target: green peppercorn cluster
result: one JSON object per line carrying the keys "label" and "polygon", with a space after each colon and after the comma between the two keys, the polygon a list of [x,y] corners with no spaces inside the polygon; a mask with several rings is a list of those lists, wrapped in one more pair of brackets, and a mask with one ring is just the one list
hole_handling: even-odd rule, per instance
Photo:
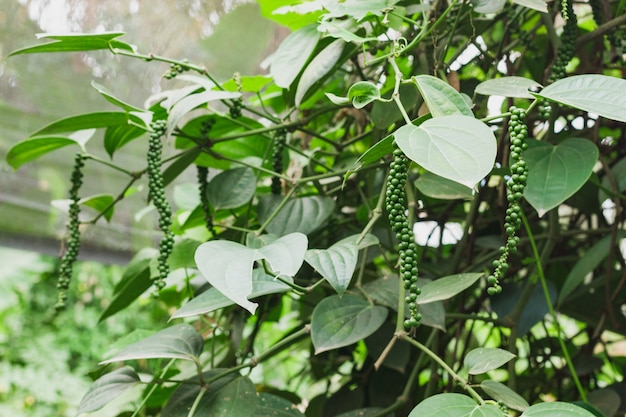
{"label": "green peppercorn cluster", "polygon": [[[243,104],[243,95],[238,98],[232,101],[232,105],[229,109],[230,116],[234,119],[240,118],[242,114]],[[241,73],[235,72],[233,78],[234,81],[240,94],[243,94],[242,82],[240,74]]]}
{"label": "green peppercorn cluster", "polygon": [[[187,68],[179,63],[172,63],[170,64],[170,68],[163,76],[164,78],[169,79],[173,79],[187,70]],[[188,61],[183,59],[182,63],[186,63]]]}
{"label": "green peppercorn cluster", "polygon": [[154,283],[158,290],[162,289],[165,285],[165,280],[169,273],[168,259],[173,249],[174,239],[174,235],[170,228],[172,223],[171,217],[172,215],[169,203],[165,196],[163,176],[161,170],[162,143],[160,138],[164,135],[166,128],[166,122],[163,120],[157,120],[151,123],[151,127],[152,131],[149,138],[149,145],[147,161],[148,165],[149,197],[152,201],[159,215],[159,227],[163,231],[164,235],[159,245],[158,270],[159,275],[155,278]]}
{"label": "green peppercorn cluster", "polygon": [[213,216],[207,194],[208,188],[208,168],[197,165],[197,177],[199,185],[200,204],[203,211],[206,226],[212,237],[217,234],[215,228],[213,220]]}
{"label": "green peppercorn cluster", "polygon": [[526,124],[526,110],[515,107],[510,107],[511,116],[508,129],[510,138],[510,148],[509,159],[511,170],[511,177],[506,181],[508,207],[506,211],[504,227],[507,238],[505,245],[500,248],[500,257],[493,262],[494,271],[488,278],[488,283],[492,286],[488,288],[488,295],[499,294],[502,290],[500,281],[508,268],[508,258],[510,253],[516,253],[519,240],[517,233],[521,226],[521,208],[520,203],[527,180],[528,170],[526,163],[522,157],[522,151],[527,148],[526,138],[529,136]]}
{"label": "green peppercorn cluster", "polygon": [[391,227],[399,242],[400,273],[405,289],[405,297],[409,310],[409,318],[405,320],[404,324],[407,329],[418,327],[421,319],[421,315],[418,310],[417,298],[420,293],[417,283],[418,276],[417,259],[417,247],[412,229],[409,224],[406,212],[406,198],[404,187],[406,183],[408,160],[402,151],[396,147],[393,152],[393,159],[391,163],[386,185],[386,207]]}
{"label": "green peppercorn cluster", "polygon": [[79,198],[78,194],[83,181],[83,176],[82,169],[84,166],[84,158],[82,154],[77,153],[75,157],[74,165],[71,177],[71,187],[69,193],[70,201],[67,229],[68,238],[66,244],[66,250],[61,259],[60,263],[58,280],[57,284],[58,292],[58,299],[54,309],[60,311],[66,308],[67,292],[72,276],[73,266],[77,258],[80,246],[79,216],[80,212]]}
{"label": "green peppercorn cluster", "polygon": [[[573,57],[575,50],[575,45],[578,34],[577,18],[572,5],[572,0],[561,0],[561,13],[566,23],[560,37],[561,44],[557,51],[556,57],[547,80],[548,85],[564,77],[566,73],[566,67]],[[549,119],[551,112],[551,108],[549,104],[546,100],[540,100],[538,108],[540,117],[544,120]]]}
{"label": "green peppercorn cluster", "polygon": [[[273,140],[272,159],[272,167],[273,171],[279,174],[283,172],[283,152],[286,144],[287,130],[283,128],[278,128],[275,132]],[[280,177],[276,176],[272,176],[271,192],[275,195],[280,195],[282,192],[282,186]]]}

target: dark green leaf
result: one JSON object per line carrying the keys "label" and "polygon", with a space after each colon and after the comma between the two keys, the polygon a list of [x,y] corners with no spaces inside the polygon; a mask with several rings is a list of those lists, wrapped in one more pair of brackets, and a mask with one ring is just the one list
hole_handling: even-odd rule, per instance
{"label": "dark green leaf", "polygon": [[163,178],[164,186],[168,185],[173,181],[193,163],[202,152],[200,147],[193,147],[186,151],[170,164],[163,172]]}
{"label": "dark green leaf", "polygon": [[96,112],[69,117],[58,120],[40,129],[31,135],[31,137],[45,135],[49,135],[61,133],[71,132],[88,129],[94,129],[127,124],[130,116],[124,112]]}
{"label": "dark green leaf", "polygon": [[[197,376],[189,379],[178,387],[172,394],[169,401],[162,412],[162,416],[175,417],[190,417],[189,412],[192,406],[196,407],[194,416],[231,417],[254,416],[257,404],[257,395],[253,384],[249,378],[231,374],[218,379],[205,388],[201,386]],[[203,379],[206,380],[217,376],[226,370],[216,369],[203,373]]]}
{"label": "dark green leaf", "polygon": [[[615,191],[622,193],[626,188],[626,158],[621,158],[616,164],[612,166],[610,170],[614,179],[616,183],[617,188]],[[611,181],[608,175],[605,175],[602,180],[601,184],[605,189],[612,190]],[[604,202],[606,199],[610,198],[608,194],[601,188],[598,192],[598,199],[600,203]]]}
{"label": "dark green leaf", "polygon": [[114,197],[112,195],[104,194],[100,194],[83,198],[79,202],[79,204],[95,209],[99,213],[104,212],[103,217],[108,221],[110,221],[113,215],[114,211],[114,206],[111,205],[114,201]]}
{"label": "dark green leaf", "polygon": [[323,17],[328,18],[332,17],[339,18],[346,16],[354,18],[357,22],[360,21],[369,15],[381,16],[399,0],[346,0],[339,2],[331,2],[325,3],[325,7],[329,12]]}
{"label": "dark green leaf", "polygon": [[246,167],[244,168],[236,168],[225,171],[217,175],[209,182],[207,193],[209,201],[215,210],[227,209],[239,207],[245,204],[254,196],[256,189],[256,177],[252,169]]}
{"label": "dark green leaf", "polygon": [[159,358],[180,359],[192,361],[197,361],[199,356],[203,349],[203,338],[193,327],[187,324],[178,324],[158,332],[148,337],[125,348],[111,358],[99,363],[102,364],[137,359],[146,359]]}
{"label": "dark green leaf", "polygon": [[146,133],[146,129],[129,124],[124,124],[120,125],[110,126],[106,128],[104,136],[104,148],[112,159],[114,153],[128,143]]}
{"label": "dark green leaf", "polygon": [[257,407],[253,416],[251,417],[305,417],[292,402],[278,396],[262,392],[258,394]]}
{"label": "dark green leaf", "polygon": [[537,96],[589,112],[604,117],[626,123],[626,97],[623,93],[626,89],[626,80],[619,78],[596,74],[584,74],[563,78],[544,88]]}
{"label": "dark green leaf", "polygon": [[463,273],[465,274],[460,274],[448,276],[434,280],[428,283],[421,289],[421,293],[417,299],[417,304],[425,304],[433,302],[446,300],[458,294],[472,285],[482,277],[483,273]]}
{"label": "dark green leaf", "polygon": [[582,187],[590,176],[598,159],[598,149],[590,140],[576,138],[569,138],[554,147],[543,142],[537,142],[523,154],[528,164],[529,173],[524,193],[525,197],[541,216],[551,209],[558,206]]}
{"label": "dark green leaf", "polygon": [[81,401],[76,415],[95,411],[100,409],[116,398],[128,389],[138,384],[140,380],[135,370],[127,366],[121,368],[106,374],[93,383]]}
{"label": "dark green leaf", "polygon": [[408,157],[429,171],[448,179],[472,188],[493,169],[496,155],[496,140],[492,130],[484,123],[474,118],[461,115],[450,115],[437,117],[427,120],[419,126],[405,125],[398,129],[394,134],[397,144]]}
{"label": "dark green leaf", "polygon": [[112,48],[130,51],[133,51],[132,46],[115,39],[125,34],[122,32],[107,32],[109,33],[91,34],[81,34],[59,35],[45,33],[37,35],[38,38],[52,39],[52,42],[22,48],[12,52],[9,56],[34,53],[63,52],[87,51]]}
{"label": "dark green leaf", "polygon": [[466,187],[456,182],[439,176],[430,172],[422,173],[415,182],[415,186],[425,195],[433,198],[450,200],[459,199],[471,199],[473,195],[472,191]]}
{"label": "dark green leaf", "polygon": [[387,309],[383,307],[373,306],[363,299],[352,295],[346,294],[342,299],[338,296],[331,296],[324,299],[315,307],[311,319],[311,337],[316,354],[352,344],[368,336],[377,330],[387,317]]}
{"label": "dark green leaf", "polygon": [[[540,285],[535,285],[531,294],[519,318],[518,324],[518,334],[521,336],[525,335],[533,326],[543,319],[548,312],[548,308],[543,290]],[[491,303],[493,310],[497,313],[498,317],[503,318],[510,314],[519,301],[523,291],[522,286],[517,284],[504,285],[502,293],[493,297]],[[556,290],[554,285],[551,281],[547,281],[551,302],[554,303],[556,299]]]}
{"label": "dark green leaf", "polygon": [[528,98],[532,99],[533,97],[529,92],[529,88],[534,87],[541,87],[541,85],[533,80],[516,76],[508,76],[510,77],[505,77],[490,79],[483,82],[478,85],[475,90],[476,94],[520,98]]}
{"label": "dark green leaf", "polygon": [[520,411],[526,410],[529,406],[526,400],[510,388],[507,386],[499,382],[491,380],[485,380],[481,382],[480,387],[493,399],[504,404],[508,407],[515,410]]}
{"label": "dark green leaf", "polygon": [[[370,117],[375,126],[382,130],[387,128],[393,123],[403,118],[396,102],[376,101],[372,106]],[[403,106],[406,110],[415,108],[419,103],[423,102],[414,83],[402,84],[399,89],[400,100]],[[427,113],[416,120],[412,124],[420,125],[422,121],[432,117],[431,113]],[[391,94],[387,93],[383,96],[388,99],[391,98]]]}
{"label": "dark green leaf", "polygon": [[17,169],[22,165],[38,158],[48,153],[60,148],[71,145],[78,145],[77,141],[67,137],[55,136],[39,136],[18,143],[10,148],[6,156],[6,161],[12,168]]}
{"label": "dark green leaf", "polygon": [[393,135],[388,135],[368,149],[365,153],[362,154],[356,162],[353,171],[355,171],[363,167],[371,164],[380,160],[393,152],[393,143],[394,139]]}
{"label": "dark green leaf", "polygon": [[311,88],[326,77],[336,65],[342,55],[344,49],[345,43],[342,39],[338,39],[327,46],[311,60],[305,68],[298,82],[295,95],[295,104],[298,108],[306,97]]}
{"label": "dark green leaf", "polygon": [[472,399],[465,395],[453,393],[446,393],[444,394],[438,394],[427,398],[417,405],[411,412],[408,417],[498,417],[502,417],[502,413],[499,408],[491,404],[479,405]]}
{"label": "dark green leaf", "polygon": [[595,417],[592,413],[578,406],[572,404],[560,402],[551,402],[545,403],[536,404],[528,408],[520,417]]}
{"label": "dark green leaf", "polygon": [[479,375],[498,368],[508,362],[515,357],[515,355],[505,350],[494,348],[476,348],[469,352],[464,359],[464,366],[470,375]]}
{"label": "dark green leaf", "polygon": [[274,54],[270,70],[270,74],[273,78],[276,85],[283,88],[289,88],[298,75],[301,71],[309,57],[313,52],[321,34],[317,30],[317,24],[312,24],[296,31],[287,36],[280,45]]}
{"label": "dark green leaf", "polygon": [[[434,119],[440,116],[459,115],[469,116],[473,118],[474,114],[462,95],[446,82],[438,78],[428,75],[420,75],[412,78],[419,90]],[[449,126],[462,126],[464,125],[449,124]]]}
{"label": "dark green leaf", "polygon": [[[366,407],[368,408],[363,408],[343,413],[336,417],[366,417],[379,416],[382,409],[377,407]],[[392,415],[391,413],[384,417],[391,417]]]}
{"label": "dark green leaf", "polygon": [[620,407],[621,401],[620,396],[613,390],[609,388],[602,388],[589,392],[587,396],[589,403],[602,412],[604,416],[612,416],[616,415]]}
{"label": "dark green leaf", "polygon": [[[267,231],[276,235],[281,236],[289,233],[298,232],[308,234],[319,228],[334,210],[334,201],[331,197],[313,196],[308,196],[289,200],[267,227]],[[263,209],[259,216],[262,222],[267,219],[275,205]]]}

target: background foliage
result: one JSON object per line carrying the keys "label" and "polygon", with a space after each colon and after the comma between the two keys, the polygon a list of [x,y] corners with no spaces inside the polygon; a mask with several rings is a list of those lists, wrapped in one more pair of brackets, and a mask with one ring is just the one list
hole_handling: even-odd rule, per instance
{"label": "background foliage", "polygon": [[[87,374],[86,361],[93,360],[89,375],[94,381],[79,403],[49,405],[57,413],[103,412],[107,415],[340,416],[612,416],[624,414],[624,291],[623,225],[625,88],[623,77],[623,2],[480,1],[476,2],[349,1],[257,2],[264,17],[292,30],[268,60],[267,75],[256,75],[243,66],[256,58],[241,49],[235,68],[207,68],[191,60],[175,59],[132,46],[122,33],[44,35],[46,42],[13,51],[13,61],[34,53],[78,52],[81,57],[113,55],[120,62],[147,62],[164,70],[163,90],[143,99],[120,97],[114,76],[93,85],[105,108],[62,118],[42,127],[7,150],[6,162],[16,170],[59,148],[76,150],[86,165],[102,166],[127,178],[124,184],[54,203],[69,212],[68,250],[59,268],[42,266],[42,288],[50,284],[47,275],[60,275],[61,308],[67,293],[67,311],[53,316],[50,290],[22,302],[60,333],[54,341],[80,347],[77,374]],[[157,243],[150,242],[112,279],[99,269],[97,282],[68,267],[81,235],[119,215],[118,207],[128,201],[139,202],[142,216],[158,224],[163,233]],[[52,350],[39,359],[62,374],[72,368],[71,351]],[[2,357],[12,370],[35,360],[9,344]],[[129,145],[144,149],[146,158],[122,161]],[[96,320],[107,323],[108,335],[92,333]],[[11,389],[19,393],[28,377],[11,382]],[[83,190],[79,175],[72,175],[73,192]],[[89,341],[81,341],[81,325],[89,329]],[[82,305],[104,298],[98,309]],[[227,49],[232,33],[218,47]],[[13,343],[29,339],[28,330]],[[116,340],[111,350],[101,346]]]}

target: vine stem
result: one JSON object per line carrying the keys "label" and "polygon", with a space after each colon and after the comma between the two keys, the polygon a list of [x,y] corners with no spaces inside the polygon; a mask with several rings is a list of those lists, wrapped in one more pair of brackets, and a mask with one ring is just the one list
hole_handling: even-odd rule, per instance
{"label": "vine stem", "polygon": [[392,97],[397,106],[405,121],[408,125],[412,124],[411,120],[408,115],[400,99],[399,88],[403,78],[402,72],[400,70],[393,56],[389,61],[394,70],[395,74],[395,85]]}
{"label": "vine stem", "polygon": [[259,237],[265,229],[269,224],[286,204],[289,200],[291,196],[295,193],[297,187],[292,187],[288,193],[282,200],[278,206],[270,215],[266,220],[259,228],[255,233]]}
{"label": "vine stem", "polygon": [[435,353],[426,346],[408,336],[405,332],[399,336],[402,339],[415,346],[427,355],[440,366],[458,383],[481,405],[485,405],[485,400],[481,397],[475,389],[469,385],[467,380],[462,377],[457,373],[442,359]]}
{"label": "vine stem", "polygon": [[534,238],[532,231],[524,213],[520,211],[520,216],[522,220],[529,239],[538,274],[542,287],[550,315],[556,327],[559,336],[557,338],[567,365],[580,396],[583,401],[587,403],[587,398],[578,376],[564,341],[561,336],[562,330],[552,303],[549,292],[539,253]]}
{"label": "vine stem", "polygon": [[[154,384],[143,398],[131,416],[132,417],[136,417],[139,413],[145,406],[147,402],[159,385],[158,384]],[[161,373],[161,376],[156,380],[161,380],[167,373],[170,367],[174,364],[175,360],[171,359],[166,365]]]}
{"label": "vine stem", "polygon": [[201,400],[206,393],[208,389],[204,386],[202,386],[200,391],[199,393],[196,397],[187,415],[188,417],[192,417],[194,416],[199,405]]}

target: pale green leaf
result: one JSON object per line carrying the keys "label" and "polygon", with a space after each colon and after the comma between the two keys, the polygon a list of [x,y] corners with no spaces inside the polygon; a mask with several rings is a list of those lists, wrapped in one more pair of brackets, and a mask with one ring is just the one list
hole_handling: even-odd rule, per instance
{"label": "pale green leaf", "polygon": [[548,10],[546,1],[542,0],[512,0],[513,3],[544,13],[548,13]]}
{"label": "pale green leaf", "polygon": [[441,116],[454,115],[462,115],[474,118],[472,110],[462,95],[446,82],[438,78],[428,75],[420,75],[412,78],[419,90],[430,112],[434,118]]}
{"label": "pale green leaf", "polygon": [[479,84],[475,89],[475,93],[484,95],[521,98],[534,98],[529,92],[529,88],[540,87],[542,86],[533,80],[517,76],[510,76],[508,77],[504,77],[489,79]]}
{"label": "pale green leaf", "polygon": [[164,358],[197,361],[199,356],[203,349],[203,338],[193,327],[187,324],[178,324],[158,332],[138,342],[131,344],[115,355],[111,358],[99,363],[104,364],[129,360],[138,359]]}
{"label": "pale green leaf", "polygon": [[135,370],[127,366],[118,369],[104,375],[98,379],[92,384],[80,403],[76,415],[95,411],[100,409],[116,398],[128,389],[138,384],[140,380]]}
{"label": "pale green leaf", "polygon": [[167,126],[167,135],[169,136],[173,130],[177,127],[178,123],[189,113],[195,109],[205,106],[208,103],[212,101],[230,99],[235,99],[240,97],[241,93],[237,92],[206,90],[205,91],[189,95],[177,101],[171,108],[168,115]]}
{"label": "pale green leaf", "polygon": [[374,333],[382,324],[386,318],[388,313],[386,308],[372,305],[363,299],[346,293],[343,298],[336,296],[331,296],[324,299],[315,307],[311,319],[311,337],[316,354],[341,347],[350,345]]}
{"label": "pale green leaf", "polygon": [[558,206],[580,189],[589,178],[598,159],[598,149],[590,140],[576,138],[568,138],[556,146],[552,146],[543,142],[538,142],[523,154],[528,166],[529,173],[524,191],[525,198],[537,211],[541,216],[551,209]]}
{"label": "pale green leaf", "polygon": [[596,417],[592,413],[579,406],[562,402],[547,402],[533,405],[523,412],[523,414],[519,417]]}
{"label": "pale green leaf", "polygon": [[79,200],[79,204],[89,207],[95,210],[99,213],[103,213],[104,211],[103,217],[108,221],[110,221],[113,215],[114,211],[114,206],[112,205],[114,201],[114,196],[107,194],[99,194],[86,197]]}
{"label": "pale green leaf", "polygon": [[453,393],[444,393],[435,395],[427,398],[418,404],[410,413],[408,417],[503,417],[502,413],[499,408],[491,404],[479,405],[472,399],[465,395]]}
{"label": "pale green leaf", "polygon": [[476,348],[469,352],[464,359],[464,366],[470,375],[477,375],[485,373],[498,368],[513,359],[515,355],[505,350],[496,348]]}
{"label": "pale green leaf", "polygon": [[405,125],[398,129],[394,134],[397,144],[408,157],[429,171],[440,176],[472,188],[491,171],[494,165],[496,154],[496,139],[491,129],[484,123],[474,118],[460,115],[451,115],[438,117],[427,120],[419,126]]}
{"label": "pale green leaf", "polygon": [[520,411],[526,410],[529,406],[528,402],[522,397],[510,388],[507,386],[499,382],[491,380],[485,380],[481,382],[480,387],[491,397],[495,400],[504,404],[508,407],[515,410]]}
{"label": "pale green leaf", "polygon": [[506,3],[506,0],[472,0],[473,10],[478,13],[489,14],[498,12],[503,9]]}
{"label": "pale green leaf", "polygon": [[298,82],[295,95],[295,103],[296,107],[300,107],[311,87],[326,76],[336,64],[341,56],[344,49],[345,43],[342,39],[338,39],[327,46],[312,59],[305,68]]}
{"label": "pale green leaf", "polygon": [[626,90],[626,80],[619,78],[596,74],[586,74],[573,76],[561,79],[543,89],[537,96],[589,112],[604,117],[626,123],[626,95],[622,93]]}
{"label": "pale green leaf", "polygon": [[417,299],[417,304],[425,304],[433,302],[446,300],[458,294],[472,285],[482,277],[483,273],[464,273],[444,277],[432,281],[423,286],[421,293]]}
{"label": "pale green leaf", "polygon": [[346,16],[354,18],[357,22],[362,20],[368,15],[382,16],[385,10],[387,10],[400,0],[346,0],[342,1],[332,1],[324,2],[324,6],[328,12],[323,18],[340,18]]}
{"label": "pale green leaf", "polygon": [[313,52],[321,35],[317,30],[317,25],[312,24],[298,30],[286,37],[273,55],[270,69],[270,73],[276,85],[282,88],[289,88],[298,75]]}
{"label": "pale green leaf", "polygon": [[460,199],[471,199],[473,196],[472,190],[456,182],[439,176],[431,172],[425,172],[419,176],[415,183],[416,188],[425,195],[433,198],[449,200]]}
{"label": "pale green leaf", "polygon": [[308,244],[308,239],[306,235],[298,232],[283,236],[256,250],[255,260],[265,259],[268,263],[273,273],[279,275],[294,276],[298,271],[303,263]]}
{"label": "pale green leaf", "polygon": [[[320,196],[307,196],[289,200],[273,219],[267,227],[267,231],[273,234],[280,236],[290,233],[297,232],[308,234],[319,228],[330,215],[334,208],[334,201],[332,198]],[[265,221],[276,206],[275,202],[264,201],[264,206],[259,215],[261,221]]]}

